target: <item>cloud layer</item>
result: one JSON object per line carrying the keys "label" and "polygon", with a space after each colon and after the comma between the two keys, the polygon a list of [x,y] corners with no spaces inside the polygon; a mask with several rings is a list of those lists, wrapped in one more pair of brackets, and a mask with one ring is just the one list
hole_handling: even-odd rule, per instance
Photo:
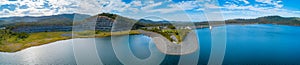
{"label": "cloud layer", "polygon": [[225,19],[240,18],[242,17],[247,18],[253,18],[261,16],[271,15],[292,16],[300,17],[299,15],[299,11],[290,10],[283,8],[283,1],[279,0],[234,0],[219,1],[211,0],[203,0],[187,1],[175,2],[171,0],[159,1],[146,0],[138,1],[124,2],[121,0],[63,0],[18,0],[16,1],[0,0],[0,17],[21,16],[44,16],[61,14],[72,13],[79,13],[93,15],[100,13],[105,12],[115,13],[121,15],[137,19],[142,18],[149,16],[153,16],[160,17],[163,19],[181,21],[202,21],[206,20],[204,10],[211,9],[217,9],[222,11],[210,11],[210,13],[218,13],[223,14]]}

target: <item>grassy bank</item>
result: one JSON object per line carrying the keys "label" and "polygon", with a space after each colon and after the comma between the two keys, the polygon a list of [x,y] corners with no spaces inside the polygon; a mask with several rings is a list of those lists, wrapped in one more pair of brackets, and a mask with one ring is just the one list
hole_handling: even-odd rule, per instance
{"label": "grassy bank", "polygon": [[68,34],[71,32],[40,32],[38,33],[32,33],[28,34],[28,37],[26,38],[20,39],[20,38],[16,36],[12,36],[14,35],[8,37],[4,40],[1,40],[0,48],[0,52],[13,52],[20,51],[20,50],[34,46],[42,45],[45,44],[57,41],[62,40],[70,39],[72,37],[60,36],[63,34]]}
{"label": "grassy bank", "polygon": [[[3,39],[1,40],[0,41],[0,52],[16,52],[30,47],[37,46],[50,43],[53,42],[62,40],[71,39],[72,37],[72,32],[45,32],[31,33],[27,35],[24,36],[27,38],[20,38],[20,35],[16,35],[11,33],[12,32],[9,32],[5,34],[2,34]],[[94,32],[88,31],[78,33],[78,34],[83,36],[75,37],[73,38],[98,38],[110,36],[117,35],[135,34],[141,34],[138,31],[134,30],[130,31],[126,31],[116,32],[106,32],[92,31]],[[93,36],[86,35],[86,34],[90,34],[90,32]],[[87,36],[84,36],[85,35]]]}

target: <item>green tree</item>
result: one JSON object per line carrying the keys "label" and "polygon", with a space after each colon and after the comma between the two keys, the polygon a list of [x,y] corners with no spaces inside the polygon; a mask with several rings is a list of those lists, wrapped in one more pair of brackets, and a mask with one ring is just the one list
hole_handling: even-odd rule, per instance
{"label": "green tree", "polygon": [[22,33],[17,33],[17,37],[21,39],[24,39],[28,37],[30,35],[24,32],[20,32]]}
{"label": "green tree", "polygon": [[168,25],[170,26],[166,26],[171,29],[176,29],[176,27],[172,25]]}

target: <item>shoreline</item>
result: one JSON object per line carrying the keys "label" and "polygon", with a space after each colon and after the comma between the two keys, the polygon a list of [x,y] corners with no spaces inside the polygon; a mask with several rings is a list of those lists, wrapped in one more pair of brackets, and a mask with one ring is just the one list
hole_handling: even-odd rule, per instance
{"label": "shoreline", "polygon": [[[191,45],[184,45],[182,46],[186,46],[184,47],[183,48],[192,48],[194,50],[186,51],[181,51],[179,50],[183,49],[178,47],[181,47],[182,45],[183,44],[188,44],[183,42],[180,44],[177,44],[173,43],[161,35],[157,33],[153,32],[146,31],[142,30],[138,30],[140,32],[139,34],[147,36],[154,40],[158,40],[156,39],[159,38],[165,41],[166,42],[159,42],[155,41],[155,44],[157,48],[158,48],[160,52],[170,55],[182,55],[189,54],[194,52],[198,49],[198,45],[192,45],[192,46],[197,46],[195,47],[190,47]],[[15,53],[29,48],[49,44],[60,41],[67,40],[82,38],[99,38],[110,37],[108,36],[100,36],[102,37],[98,36],[99,37],[94,36],[96,37],[82,37],[72,38],[72,37],[61,39],[54,40],[43,43],[39,43],[35,45],[27,45],[23,47],[16,50],[10,51],[5,51],[1,50],[0,52],[3,53]],[[121,34],[117,35],[109,35],[112,36],[127,35],[125,34]],[[166,46],[167,43],[168,47],[164,48],[162,48],[162,46]],[[138,35],[136,34],[127,34],[130,35]],[[169,48],[172,50],[168,51],[165,50],[169,50]],[[196,39],[198,38],[193,38]],[[33,43],[35,42],[30,42]],[[36,41],[35,43],[37,43]],[[175,48],[176,46],[177,48]]]}
{"label": "shoreline", "polygon": [[[36,41],[35,41],[28,43],[24,44],[26,43],[14,43],[6,45],[4,44],[0,44],[0,52],[4,52],[11,53],[17,52],[31,47],[39,46],[55,42],[59,41],[73,39],[77,39],[73,37],[54,37],[54,39],[52,38],[44,39]],[[152,33],[150,35],[144,31],[145,32],[141,32],[141,30],[131,30],[134,31],[135,31],[135,32],[136,33],[130,33],[130,31],[120,31],[123,32],[129,32],[127,33],[111,34],[102,36],[99,34],[95,34],[95,36],[93,37],[76,37],[79,38],[100,38],[112,36],[127,35],[125,34],[132,35],[141,34],[149,37],[153,39],[155,38],[159,38],[167,41],[167,43],[172,43],[168,40],[164,39],[164,37],[157,33],[156,32],[154,36]],[[181,55],[183,54],[175,53],[170,53],[164,52],[162,48],[160,48],[160,51],[167,54],[176,55]],[[155,43],[157,47],[162,44],[161,42],[157,42]],[[18,47],[16,49],[12,49],[13,46],[14,48],[14,46]],[[195,28],[198,29],[205,29],[206,27],[202,28]],[[245,24],[248,25],[257,25],[255,24]],[[233,24],[236,25],[243,25],[241,24]],[[270,24],[273,25],[280,25],[278,24]],[[291,25],[283,25],[286,26],[293,26]],[[50,32],[42,32],[45,33],[52,33]],[[108,34],[108,32],[104,33],[101,34]],[[62,33],[66,33],[68,32],[64,32]],[[56,32],[51,32],[54,33]],[[263,23],[262,25],[264,25]],[[137,33],[136,31],[138,31]]]}
{"label": "shoreline", "polygon": [[0,51],[0,53],[15,53],[29,48],[36,47],[49,44],[61,41],[69,40],[73,39],[71,38],[69,39],[63,39],[54,41],[47,43],[43,43],[42,45],[42,43],[39,45],[37,45],[26,47],[23,48],[15,51],[11,51],[7,52]]}
{"label": "shoreline", "polygon": [[[128,31],[114,32],[110,34],[109,33],[111,32],[99,33],[101,34],[96,34],[92,37],[88,36],[84,37],[78,36],[80,37],[75,37],[71,36],[67,37],[62,37],[58,39],[54,39],[50,38],[44,39],[41,41],[47,41],[45,42],[40,42],[40,40],[39,40],[32,42],[24,44],[20,43],[15,43],[15,45],[11,46],[7,45],[5,46],[9,46],[9,48],[1,46],[0,47],[0,52],[9,53],[14,53],[20,51],[21,51],[28,48],[33,47],[39,46],[52,43],[55,42],[66,40],[81,38],[101,38],[105,37],[114,36],[127,35],[125,34],[132,35],[136,35],[141,34],[149,37],[152,38],[156,36],[160,36],[161,39],[162,37],[165,41],[170,42],[167,44],[173,44],[175,43],[173,43],[164,37],[157,33],[153,32],[150,32],[156,34],[154,35],[148,35],[148,33],[141,32],[145,30],[131,30],[135,32]],[[156,42],[155,43],[157,47],[161,47],[159,46],[166,43]],[[173,53],[168,52],[168,53],[165,54],[176,55],[181,55],[183,54]],[[19,47],[15,48],[12,46],[19,46],[22,45],[22,47]],[[164,50],[160,48],[160,51],[164,53],[163,51]],[[45,33],[52,33],[50,32],[42,32]],[[59,35],[65,34],[67,33],[62,33]],[[181,44],[174,44],[176,45],[180,45]],[[107,35],[102,35],[104,34],[109,34]],[[186,54],[188,53],[183,53]],[[68,34],[70,34],[69,32]],[[190,51],[189,53],[191,53]],[[12,49],[13,48],[15,49]]]}
{"label": "shoreline", "polygon": [[[59,41],[66,40],[74,39],[79,38],[100,38],[112,36],[124,35],[128,34],[129,35],[141,34],[137,32],[126,31],[122,31],[122,32],[113,33],[109,35],[102,36],[99,34],[95,34],[95,36],[91,37],[78,37],[68,36],[64,36],[49,38],[35,40],[31,42],[27,43],[12,43],[4,44],[0,44],[0,52],[14,53],[31,47],[39,46],[43,45],[48,44]],[[62,32],[59,34],[57,35],[67,34],[65,33],[70,34],[69,32],[68,32]],[[55,32],[41,32],[44,33],[57,33]],[[106,33],[101,33],[104,34],[108,34],[111,32],[104,32]],[[38,33],[33,33],[36,34],[40,34]],[[134,31],[136,30],[131,30]],[[127,32],[129,33],[126,33]]]}

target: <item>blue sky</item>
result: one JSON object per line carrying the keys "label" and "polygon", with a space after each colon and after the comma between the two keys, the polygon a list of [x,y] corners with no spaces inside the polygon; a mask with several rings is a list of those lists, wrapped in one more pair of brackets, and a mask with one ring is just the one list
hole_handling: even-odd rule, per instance
{"label": "blue sky", "polygon": [[255,18],[263,16],[278,15],[285,17],[300,17],[300,6],[298,6],[299,0],[83,0],[85,1],[79,0],[0,0],[0,17],[23,16],[45,16],[61,14],[78,13],[93,15],[104,12],[115,13],[123,16],[132,18],[137,19],[145,18],[147,19],[160,20],[183,21],[203,21],[210,20],[207,18],[213,18],[213,20],[223,20],[239,18]]}

